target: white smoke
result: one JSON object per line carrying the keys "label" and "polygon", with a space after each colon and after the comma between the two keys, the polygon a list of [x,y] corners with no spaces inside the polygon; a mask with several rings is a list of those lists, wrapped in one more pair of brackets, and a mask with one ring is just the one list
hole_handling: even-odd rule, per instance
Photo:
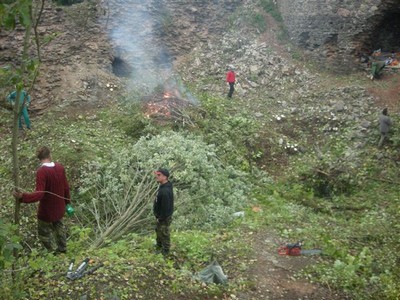
{"label": "white smoke", "polygon": [[[108,12],[103,21],[107,22],[107,26],[118,62],[124,62],[128,67],[129,80],[131,81],[130,87],[134,90],[138,90],[144,94],[151,94],[157,89],[166,89],[178,92],[176,96],[187,100],[193,104],[198,104],[198,101],[193,96],[185,87],[179,77],[173,72],[172,59],[167,49],[156,36],[157,24],[161,20],[163,16],[158,16],[151,11],[153,1],[145,0],[103,0],[108,2],[102,4],[108,8]],[[158,6],[163,3],[157,2]]]}
{"label": "white smoke", "polygon": [[131,86],[145,92],[149,92],[161,85],[172,75],[172,69],[171,58],[166,50],[156,39],[154,33],[156,22],[155,17],[150,14],[150,1],[140,0],[110,0],[105,7],[108,7],[107,26],[112,43],[114,47],[115,56],[123,61],[130,66],[130,76]]}

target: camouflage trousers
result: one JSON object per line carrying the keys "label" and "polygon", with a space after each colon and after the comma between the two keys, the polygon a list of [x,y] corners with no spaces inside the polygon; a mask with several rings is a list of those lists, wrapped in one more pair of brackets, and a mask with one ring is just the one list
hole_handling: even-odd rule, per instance
{"label": "camouflage trousers", "polygon": [[172,217],[170,217],[162,221],[157,221],[155,230],[156,232],[156,244],[157,248],[160,248],[165,255],[169,252],[171,244],[170,239],[170,225],[172,221]]}
{"label": "camouflage trousers", "polygon": [[54,250],[54,241],[56,245],[56,252],[66,252],[67,243],[66,242],[66,232],[64,224],[61,220],[54,222],[45,222],[38,219],[38,235],[39,239],[43,244],[48,251],[53,252]]}

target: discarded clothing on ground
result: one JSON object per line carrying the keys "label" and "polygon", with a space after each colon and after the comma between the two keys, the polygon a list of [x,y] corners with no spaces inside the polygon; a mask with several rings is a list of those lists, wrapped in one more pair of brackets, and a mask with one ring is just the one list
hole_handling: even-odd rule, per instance
{"label": "discarded clothing on ground", "polygon": [[222,284],[226,284],[228,280],[221,267],[215,259],[213,262],[201,271],[194,276],[194,278],[203,282],[208,283]]}

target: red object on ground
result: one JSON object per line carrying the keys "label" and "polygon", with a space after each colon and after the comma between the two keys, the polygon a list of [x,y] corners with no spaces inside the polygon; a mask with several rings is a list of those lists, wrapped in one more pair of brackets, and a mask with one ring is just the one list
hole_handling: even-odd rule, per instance
{"label": "red object on ground", "polygon": [[301,247],[296,245],[297,246],[293,246],[287,245],[285,246],[283,246],[278,249],[278,254],[281,255],[299,256],[301,255]]}

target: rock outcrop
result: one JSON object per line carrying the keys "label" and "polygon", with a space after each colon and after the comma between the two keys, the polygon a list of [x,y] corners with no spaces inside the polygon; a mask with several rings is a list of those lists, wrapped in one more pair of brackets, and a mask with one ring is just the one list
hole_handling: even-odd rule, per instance
{"label": "rock outcrop", "polygon": [[[34,87],[30,92],[32,99],[30,110],[38,113],[50,108],[57,108],[63,111],[63,107],[71,105],[80,107],[98,105],[103,102],[114,99],[116,88],[122,84],[117,77],[111,71],[111,65],[113,57],[112,48],[102,25],[97,23],[97,16],[102,12],[102,8],[93,2],[85,2],[65,7],[56,6],[53,2],[47,2],[38,27],[38,34],[41,45],[40,50],[41,61],[40,68]],[[19,26],[13,31],[0,31],[0,67],[8,66],[12,68],[17,66],[22,54],[22,46],[25,30]],[[38,59],[37,50],[33,42],[29,48],[29,58]],[[0,88],[0,92],[4,95],[14,88],[9,82],[8,85]]]}
{"label": "rock outcrop", "polygon": [[307,50],[312,57],[325,65],[338,71],[347,71],[358,66],[360,54],[369,54],[373,51],[380,48],[384,51],[400,51],[400,6],[398,0],[379,0],[357,1],[329,0],[314,1],[308,0],[281,0],[277,3],[291,38],[294,43]]}

